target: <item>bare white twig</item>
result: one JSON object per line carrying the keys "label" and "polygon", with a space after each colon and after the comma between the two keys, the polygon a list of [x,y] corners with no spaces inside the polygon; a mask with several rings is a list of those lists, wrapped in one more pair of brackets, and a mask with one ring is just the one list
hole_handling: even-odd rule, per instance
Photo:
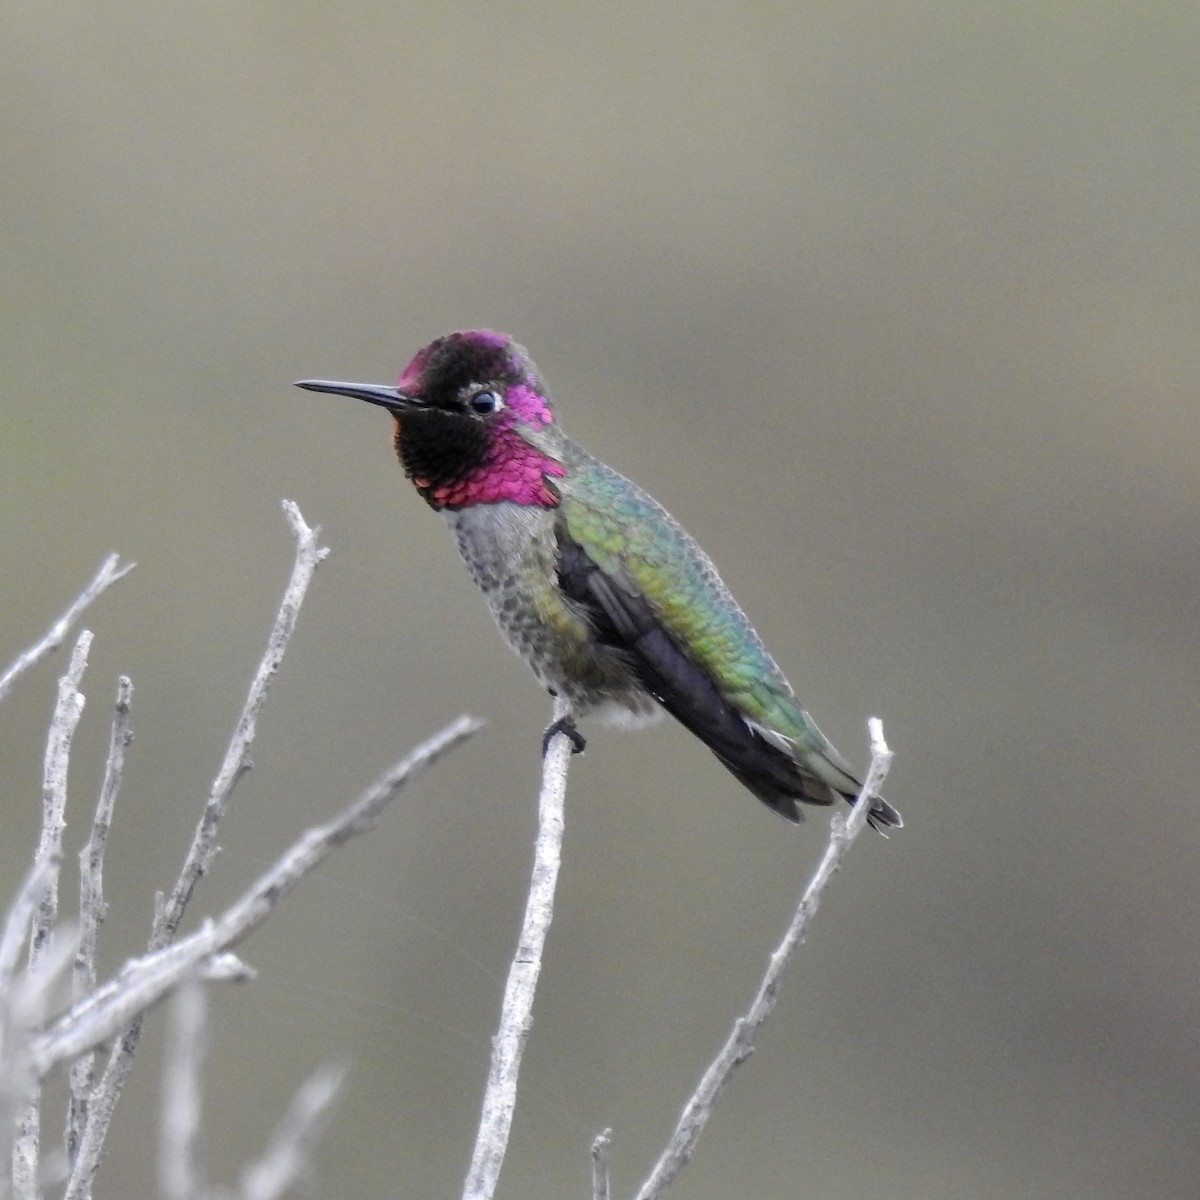
{"label": "bare white twig", "polygon": [[[21,1169],[13,1154],[18,1111],[26,1104],[33,1081],[29,1043],[31,1023],[29,1012],[28,977],[22,977],[18,984],[16,970],[40,896],[45,889],[52,866],[51,862],[33,862],[7,911],[0,939],[0,1067],[0,1153],[0,1161],[12,1163],[14,1175]],[[0,1200],[8,1197],[8,1177],[0,1172]]]}
{"label": "bare white twig", "polygon": [[610,1200],[609,1156],[612,1140],[612,1128],[605,1130],[594,1139],[591,1147],[593,1200]]}
{"label": "bare white twig", "polygon": [[93,635],[85,629],[79,636],[66,674],[59,680],[57,702],[50,726],[44,764],[43,791],[43,820],[39,844],[35,853],[35,861],[52,863],[45,890],[39,898],[30,941],[29,963],[32,968],[52,935],[58,908],[58,867],[61,862],[67,793],[70,748],[85,702],[79,689]]}
{"label": "bare white twig", "polygon": [[735,1069],[754,1051],[754,1038],[774,1006],[781,977],[793,952],[806,936],[827,885],[838,870],[845,853],[866,824],[871,798],[877,795],[893,759],[883,736],[882,724],[876,717],[868,721],[872,744],[872,761],[857,801],[848,818],[839,813],[833,817],[829,846],[800,900],[786,934],[773,954],[754,1000],[745,1015],[736,1019],[731,1033],[684,1108],[675,1132],[635,1200],[657,1200],[688,1163],[721,1093]]}
{"label": "bare white twig", "polygon": [[135,563],[119,564],[119,556],[114,553],[107,558],[94,578],[39,641],[21,653],[0,677],[0,702],[6,697],[16,679],[23,673],[60,646],[83,611],[110,586],[134,569]]}
{"label": "bare white twig", "polygon": [[242,1200],[277,1200],[291,1190],[308,1170],[314,1148],[330,1117],[346,1075],[346,1067],[326,1065],[318,1069],[300,1088],[260,1160],[242,1173],[240,1193]]}
{"label": "bare white twig", "polygon": [[170,1019],[163,1077],[162,1128],[158,1151],[159,1190],[166,1200],[198,1200],[204,1193],[198,1150],[201,1126],[201,1091],[200,1076],[208,1041],[207,998],[202,985],[192,977],[185,980],[176,991],[170,1007]]}
{"label": "bare white twig", "polygon": [[250,767],[249,751],[255,737],[257,721],[272,682],[284,655],[308,586],[317,567],[328,556],[328,549],[318,545],[320,527],[308,528],[296,503],[284,500],[283,509],[298,543],[294,567],[263,657],[260,662],[223,763],[212,785],[206,806],[178,879],[165,906],[158,915],[150,945],[152,949],[166,944],[174,936],[196,883],[209,869],[216,852],[215,840],[218,828],[236,784]]}
{"label": "bare white twig", "polygon": [[[208,1042],[207,997],[196,975],[186,978],[174,994],[163,1090],[163,1132],[159,1148],[159,1187],[166,1200],[201,1200],[208,1195],[228,1195],[225,1191],[206,1193],[199,1157],[202,1107],[200,1077]],[[278,1200],[296,1184],[308,1168],[316,1144],[347,1074],[344,1066],[326,1066],[318,1069],[298,1090],[261,1158],[242,1172],[239,1193],[243,1200]],[[235,959],[230,954],[218,958]]]}
{"label": "bare white twig", "polygon": [[[175,935],[198,880],[208,870],[215,855],[217,831],[237,781],[250,768],[249,750],[255,736],[257,719],[284,654],[312,575],[329,552],[318,545],[319,528],[308,528],[295,502],[285,500],[282,508],[297,540],[296,559],[280,608],[223,763],[213,783],[191,845],[169,898],[157,907],[148,948],[153,951],[167,946]],[[86,1118],[64,1200],[88,1200],[111,1118],[140,1040],[141,1017],[131,1014],[130,1022],[110,1054],[106,1069],[91,1095]]]}
{"label": "bare white twig", "polygon": [[[539,823],[530,888],[522,928],[506,984],[499,1027],[493,1041],[493,1049],[477,1138],[463,1193],[464,1200],[492,1200],[505,1155],[515,1106],[518,1078],[523,1051],[532,1022],[532,1007],[547,933],[553,916],[554,896],[561,855],[567,769],[573,746],[567,735],[559,733],[549,741],[544,759],[542,784],[539,802]],[[559,697],[554,704],[554,722],[570,719],[570,706]]]}
{"label": "bare white twig", "polygon": [[[14,1192],[20,1199],[39,1197],[42,1172],[40,1154],[40,1078],[36,1072],[32,1054],[33,1031],[43,1024],[54,993],[75,951],[75,939],[60,930],[55,938],[45,944],[35,964],[30,965],[6,1000],[6,1021],[4,1053],[4,1076],[0,1083],[0,1095],[5,1123],[0,1135],[0,1146],[11,1132],[11,1178]],[[6,1194],[0,1182],[0,1197]]]}
{"label": "bare white twig", "polygon": [[[112,1118],[132,1066],[141,1027],[140,1023],[124,1030],[117,1044],[111,1051],[107,1067],[88,1102],[87,1117],[70,1170],[63,1200],[91,1200],[93,1181],[101,1159]],[[98,1043],[90,1042],[82,1049],[90,1049]]]}
{"label": "bare white twig", "polygon": [[[80,852],[80,924],[79,945],[74,964],[72,1001],[77,1003],[94,991],[97,985],[96,954],[99,927],[107,914],[107,905],[103,898],[103,859],[116,796],[122,779],[125,752],[132,740],[130,728],[131,682],[126,676],[118,680],[116,707],[104,777],[88,840]],[[89,1051],[72,1063],[69,1075],[70,1098],[68,1104],[66,1143],[68,1163],[74,1162],[86,1120],[94,1081],[94,1053]]]}
{"label": "bare white twig", "polygon": [[[46,755],[43,796],[43,826],[33,865],[6,916],[0,940],[0,1060],[5,1067],[0,1085],[0,1117],[4,1131],[0,1145],[7,1145],[10,1131],[17,1127],[12,1144],[12,1185],[21,1196],[37,1195],[39,1090],[28,1068],[28,1043],[31,1008],[43,1002],[53,977],[49,961],[59,958],[50,941],[57,914],[57,884],[60,865],[70,743],[84,703],[78,689],[92,635],[86,632],[79,638],[66,676],[60,681],[58,702],[52,720]],[[94,600],[135,567],[133,563],[122,564],[114,553],[105,560],[97,574],[39,641],[22,652],[0,676],[0,702],[7,696],[18,678],[61,645],[77,620]],[[19,985],[15,977],[20,944],[29,933],[29,969]],[[7,1194],[6,1180],[0,1184],[0,1199]]]}
{"label": "bare white twig", "polygon": [[[43,822],[34,861],[47,867],[31,924],[28,963],[29,975],[39,974],[43,958],[52,948],[51,941],[57,920],[59,867],[62,859],[70,748],[85,702],[79,689],[93,635],[84,630],[77,640],[66,675],[59,679],[57,701],[50,725],[44,763],[43,788]],[[13,1152],[13,1185],[20,1200],[34,1200],[39,1195],[41,1090],[36,1079],[29,1082],[18,1116]]]}
{"label": "bare white twig", "polygon": [[32,1058],[39,1078],[57,1065],[109,1039],[139,1013],[179,986],[180,982],[258,926],[291,889],[345,841],[373,827],[383,809],[400,790],[483,725],[477,718],[461,716],[410,752],[334,820],[308,830],[291,848],[215,921],[207,921],[200,929],[172,945],[148,953],[125,964],[118,976],[69,1011],[33,1041]]}
{"label": "bare white twig", "polygon": [[48,885],[49,876],[55,865],[49,860],[34,860],[6,913],[3,930],[0,936],[0,1014],[4,1011],[7,997],[12,994],[17,965],[38,904],[39,897]]}

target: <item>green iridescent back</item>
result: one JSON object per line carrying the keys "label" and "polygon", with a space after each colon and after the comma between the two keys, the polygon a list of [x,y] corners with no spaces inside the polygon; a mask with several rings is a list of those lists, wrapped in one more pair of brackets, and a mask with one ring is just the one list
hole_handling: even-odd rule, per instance
{"label": "green iridescent back", "polygon": [[563,496],[561,514],[569,534],[608,575],[618,575],[622,569],[647,599],[670,637],[715,680],[724,697],[754,722],[805,745],[814,740],[825,743],[795,697],[794,692],[705,553],[667,511],[642,489],[570,442],[567,479],[556,481]]}

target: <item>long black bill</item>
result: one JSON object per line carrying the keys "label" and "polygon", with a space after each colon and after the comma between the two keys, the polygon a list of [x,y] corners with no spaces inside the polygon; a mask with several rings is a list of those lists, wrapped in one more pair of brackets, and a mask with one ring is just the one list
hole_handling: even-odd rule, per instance
{"label": "long black bill", "polygon": [[394,414],[418,406],[416,402],[409,398],[392,386],[320,380],[301,380],[294,385],[309,391],[341,395],[359,399],[385,408]]}

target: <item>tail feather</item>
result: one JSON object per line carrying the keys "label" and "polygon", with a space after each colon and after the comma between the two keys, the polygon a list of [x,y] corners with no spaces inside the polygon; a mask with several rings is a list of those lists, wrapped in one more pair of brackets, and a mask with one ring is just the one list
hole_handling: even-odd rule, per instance
{"label": "tail feather", "polygon": [[[812,736],[820,741],[809,753],[813,765],[807,765],[795,743],[771,731],[771,737],[753,725],[723,697],[711,680],[676,647],[660,628],[646,628],[634,639],[639,653],[638,672],[642,682],[668,712],[707,745],[728,770],[762,802],[790,822],[799,823],[803,818],[797,802],[826,806],[843,799],[853,804],[862,785],[845,761],[814,727]],[[902,825],[899,812],[880,797],[872,797],[868,821],[879,832]]]}
{"label": "tail feather", "polygon": [[[749,736],[759,742],[758,747],[751,744],[735,759],[726,753],[714,750],[716,757],[751,793],[786,820],[797,823],[804,819],[797,802],[826,806],[842,799],[853,805],[858,797],[858,788],[836,788],[804,770],[794,758],[747,729]],[[886,837],[886,830],[903,827],[903,820],[898,810],[880,796],[872,796],[867,819],[868,824]]]}

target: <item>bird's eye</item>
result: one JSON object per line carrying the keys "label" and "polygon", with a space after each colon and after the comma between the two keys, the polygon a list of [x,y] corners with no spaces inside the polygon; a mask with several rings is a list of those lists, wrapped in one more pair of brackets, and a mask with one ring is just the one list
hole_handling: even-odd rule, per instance
{"label": "bird's eye", "polygon": [[469,406],[474,413],[481,415],[488,415],[498,411],[503,406],[503,402],[496,392],[489,390],[483,390],[472,395],[469,401]]}

